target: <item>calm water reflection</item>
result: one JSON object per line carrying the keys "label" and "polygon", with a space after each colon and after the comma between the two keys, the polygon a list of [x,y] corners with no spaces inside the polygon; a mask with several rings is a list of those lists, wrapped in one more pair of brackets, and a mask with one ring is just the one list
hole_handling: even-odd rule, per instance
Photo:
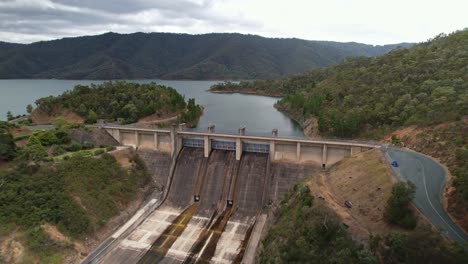
{"label": "calm water reflection", "polygon": [[[205,111],[199,122],[198,127],[194,130],[201,131],[205,131],[209,123],[216,124],[216,132],[237,133],[237,129],[241,126],[246,126],[246,134],[257,135],[271,135],[271,128],[278,128],[280,136],[291,137],[302,137],[303,135],[301,128],[284,114],[276,110],[273,105],[278,98],[259,96],[236,94],[214,94],[205,91],[217,81],[185,81],[151,80],[135,80],[135,82],[145,83],[152,82],[172,87],[176,89],[187,98],[195,98],[197,103],[205,106]],[[78,84],[82,84],[87,85],[93,83],[100,83],[103,81],[77,80],[0,80],[0,120],[6,120],[6,111],[12,111],[14,115],[26,113],[25,109],[27,104],[33,104],[36,99],[51,95],[58,95]]]}

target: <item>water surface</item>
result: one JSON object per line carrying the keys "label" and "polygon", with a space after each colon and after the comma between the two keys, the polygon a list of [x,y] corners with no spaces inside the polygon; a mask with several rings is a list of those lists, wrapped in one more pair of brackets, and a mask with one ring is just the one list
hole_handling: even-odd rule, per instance
{"label": "water surface", "polygon": [[[246,134],[255,135],[271,135],[272,128],[278,128],[280,136],[289,137],[303,137],[303,133],[300,127],[296,123],[273,107],[278,98],[260,96],[237,94],[218,94],[206,92],[210,86],[218,81],[192,81],[160,80],[132,80],[135,82],[144,83],[155,82],[159,84],[173,87],[187,98],[195,98],[196,102],[205,107],[205,111],[199,122],[196,131],[206,131],[209,124],[212,123],[216,125],[216,132],[231,133],[237,133],[238,128],[242,126],[246,127]],[[0,80],[0,120],[6,120],[6,111],[12,111],[13,115],[26,114],[26,104],[34,104],[35,100],[50,95],[59,95],[79,84],[86,85],[93,83],[101,83],[104,81],[78,80]]]}

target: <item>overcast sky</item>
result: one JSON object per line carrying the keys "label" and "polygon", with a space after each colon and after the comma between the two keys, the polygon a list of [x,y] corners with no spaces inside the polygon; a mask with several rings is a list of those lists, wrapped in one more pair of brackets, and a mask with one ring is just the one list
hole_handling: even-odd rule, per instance
{"label": "overcast sky", "polygon": [[234,32],[256,34],[268,37],[294,37],[312,40],[353,41],[372,44],[384,44],[404,42],[419,42],[424,41],[442,32],[447,33],[468,27],[468,0],[323,0],[319,1],[315,0],[0,0],[0,41],[27,43],[64,37],[99,34],[111,31],[122,33],[145,32],[172,32],[198,34],[216,32]]}

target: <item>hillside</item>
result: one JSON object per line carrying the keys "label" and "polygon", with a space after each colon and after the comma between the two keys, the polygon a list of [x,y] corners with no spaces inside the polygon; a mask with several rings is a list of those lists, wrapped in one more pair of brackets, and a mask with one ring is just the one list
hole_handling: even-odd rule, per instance
{"label": "hillside", "polygon": [[52,96],[41,98],[36,101],[37,108],[32,112],[31,117],[35,123],[52,123],[47,121],[52,121],[57,117],[61,116],[66,117],[69,122],[73,121],[79,123],[83,120],[88,123],[94,123],[99,119],[115,120],[119,118],[123,118],[125,123],[132,123],[137,121],[142,118],[154,115],[153,120],[166,117],[173,117],[189,124],[195,124],[201,114],[201,107],[195,104],[195,99],[190,99],[186,102],[184,97],[172,88],[159,85],[154,83],[146,84],[133,83],[121,81],[115,82],[106,82],[102,84],[89,86],[77,85],[73,90],[64,92],[62,95],[54,97]]}
{"label": "hillside", "polygon": [[38,42],[26,45],[0,43],[0,79],[23,78],[91,79],[127,79],[150,78],[175,79],[241,79],[274,78],[289,74],[297,74],[318,67],[328,66],[351,56],[379,56],[399,46],[410,46],[406,43],[394,45],[375,46],[357,43],[344,43],[324,41],[310,41],[298,39],[273,39],[252,35],[230,34],[211,34],[197,35],[162,33],[143,33],[125,34],[108,33],[101,35],[80,37]]}
{"label": "hillside", "polygon": [[400,126],[413,125],[427,125],[459,119],[468,113],[468,29],[445,36],[437,36],[433,40],[405,49],[395,50],[378,58],[351,58],[342,63],[327,68],[314,70],[308,73],[276,80],[261,80],[237,84],[231,83],[216,85],[211,88],[215,91],[233,91],[265,94],[284,95],[285,97],[277,104],[277,108],[286,112],[302,123],[305,119],[313,118],[317,119],[319,132],[323,135],[342,137],[381,137],[384,131],[390,131]]}
{"label": "hillside", "polygon": [[[384,213],[387,201],[393,193],[391,172],[382,160],[384,156],[374,150],[346,159],[322,173],[306,179],[306,183],[298,183],[285,197],[278,208],[273,208],[272,219],[258,253],[256,263],[396,263],[465,263],[468,256],[462,245],[449,242],[427,224],[423,217],[419,217],[417,227],[413,230],[406,230],[384,222]],[[352,208],[344,207],[344,200],[352,200]],[[362,189],[363,184],[368,185],[373,188]],[[362,162],[366,162],[366,166],[362,167]]]}
{"label": "hillside", "polygon": [[[333,66],[278,80],[261,80],[249,82],[229,83],[213,86],[214,91],[229,91],[265,94],[285,95],[276,105],[279,110],[283,111],[302,124],[308,135],[347,138],[355,138],[380,139],[398,129],[414,125],[423,128],[436,126],[436,129],[424,129],[426,139],[420,138],[410,141],[405,138],[400,138],[396,135],[392,143],[399,144],[401,140],[413,149],[440,159],[455,177],[447,206],[452,217],[466,228],[466,210],[468,202],[468,170],[465,165],[468,136],[466,132],[468,109],[468,30],[462,30],[446,36],[440,35],[429,41],[409,48],[396,50],[377,58],[354,58]],[[458,123],[447,130],[437,129],[437,125],[456,121]],[[424,132],[418,136],[423,137]]]}

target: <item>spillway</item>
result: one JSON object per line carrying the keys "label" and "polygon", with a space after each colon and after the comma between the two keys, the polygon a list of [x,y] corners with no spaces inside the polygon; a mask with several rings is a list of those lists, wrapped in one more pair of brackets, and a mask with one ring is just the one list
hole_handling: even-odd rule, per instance
{"label": "spillway", "polygon": [[[183,148],[179,154],[177,160],[177,164],[172,179],[168,184],[169,191],[167,197],[161,206],[156,210],[139,226],[127,237],[121,241],[119,245],[106,255],[101,261],[101,263],[136,263],[139,261],[154,257],[158,258],[166,253],[177,238],[173,233],[182,233],[197,208],[192,207],[194,188],[199,175],[199,171],[206,159],[204,155],[203,149],[191,148]],[[168,240],[163,243],[158,240],[161,236]],[[153,246],[154,242],[157,245]]]}
{"label": "spillway", "polygon": [[227,190],[238,162],[235,159],[235,154],[233,151],[221,150],[213,150],[209,157],[204,175],[200,174],[198,181],[203,182],[195,195],[199,197],[199,199],[197,211],[189,223],[187,228],[184,232],[178,239],[161,263],[175,263],[190,262],[195,260],[197,255],[203,247],[210,233],[210,229],[216,219],[225,207],[227,195],[226,190]]}
{"label": "spillway", "polygon": [[[235,152],[230,150],[212,150],[208,158],[204,157],[203,148],[183,147],[178,156],[173,175],[166,182],[169,189],[165,200],[154,212],[116,247],[102,259],[101,263],[240,263],[242,259],[256,220],[262,209],[272,199],[276,199],[284,193],[292,181],[304,177],[302,172],[309,168],[293,165],[273,165],[270,172],[270,159],[268,154],[243,152],[240,162],[236,160]],[[288,175],[293,172],[295,176]]]}

